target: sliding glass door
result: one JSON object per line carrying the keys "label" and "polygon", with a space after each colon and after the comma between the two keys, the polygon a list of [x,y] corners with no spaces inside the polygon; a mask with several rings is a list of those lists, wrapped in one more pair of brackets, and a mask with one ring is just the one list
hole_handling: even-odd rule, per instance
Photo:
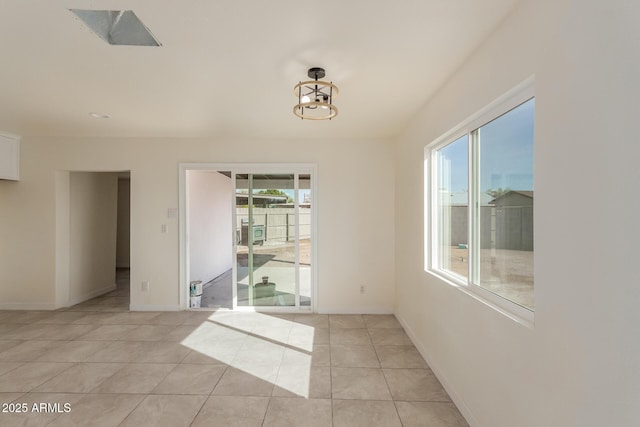
{"label": "sliding glass door", "polygon": [[312,212],[311,173],[286,172],[266,173],[257,171],[253,173],[234,173],[235,191],[234,221],[235,229],[235,262],[234,307],[311,308],[312,286],[311,262]]}

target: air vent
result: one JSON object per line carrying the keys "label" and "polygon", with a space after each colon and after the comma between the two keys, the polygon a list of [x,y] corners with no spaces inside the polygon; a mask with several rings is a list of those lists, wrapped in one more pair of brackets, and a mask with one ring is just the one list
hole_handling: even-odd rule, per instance
{"label": "air vent", "polygon": [[108,11],[69,9],[79,19],[97,35],[111,45],[146,46],[161,46],[149,30],[131,10],[117,11]]}

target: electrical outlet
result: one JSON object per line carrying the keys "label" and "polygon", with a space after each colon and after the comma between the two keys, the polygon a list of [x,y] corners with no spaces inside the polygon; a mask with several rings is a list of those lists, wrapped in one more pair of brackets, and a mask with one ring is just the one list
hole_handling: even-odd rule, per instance
{"label": "electrical outlet", "polygon": [[149,281],[143,281],[141,287],[142,292],[147,292],[149,291],[150,283]]}
{"label": "electrical outlet", "polygon": [[163,234],[167,234],[168,232],[168,225],[166,224],[162,224],[161,227],[161,233]]}
{"label": "electrical outlet", "polygon": [[363,284],[360,288],[360,292],[361,294],[365,293],[365,287]]}

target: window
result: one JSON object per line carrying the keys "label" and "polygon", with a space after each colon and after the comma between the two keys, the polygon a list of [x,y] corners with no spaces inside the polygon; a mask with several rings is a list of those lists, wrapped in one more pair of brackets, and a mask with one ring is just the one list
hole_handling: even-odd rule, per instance
{"label": "window", "polygon": [[427,269],[459,285],[490,303],[516,316],[531,320],[534,306],[533,252],[534,248],[533,229],[533,157],[534,101],[532,84],[528,83],[466,121],[456,129],[428,146],[426,150],[425,169],[427,196],[427,246]]}
{"label": "window", "polygon": [[468,257],[467,253],[468,233],[468,205],[469,201],[468,184],[468,137],[465,135],[443,147],[437,153],[437,211],[437,222],[438,227],[436,240],[438,247],[437,268],[460,276],[466,279],[468,275]]}

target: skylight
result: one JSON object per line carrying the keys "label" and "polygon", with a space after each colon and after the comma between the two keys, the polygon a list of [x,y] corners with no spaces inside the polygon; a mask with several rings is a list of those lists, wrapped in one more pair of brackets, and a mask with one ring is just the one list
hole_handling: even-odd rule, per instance
{"label": "skylight", "polygon": [[149,30],[131,10],[117,11],[109,11],[70,9],[70,11],[97,35],[111,45],[146,46],[161,46]]}

